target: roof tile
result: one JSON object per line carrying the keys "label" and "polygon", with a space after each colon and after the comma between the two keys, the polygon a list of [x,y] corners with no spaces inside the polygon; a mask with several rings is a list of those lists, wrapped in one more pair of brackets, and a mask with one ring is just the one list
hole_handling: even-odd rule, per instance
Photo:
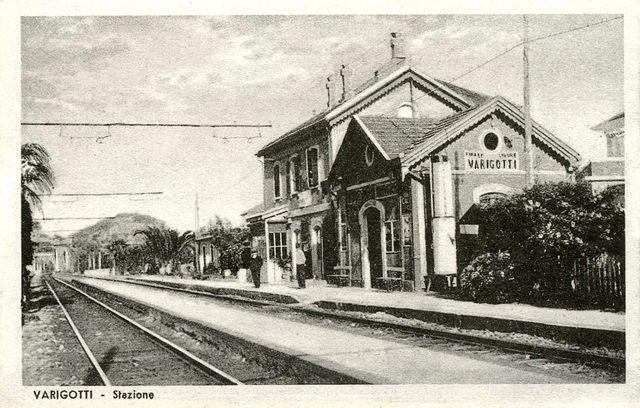
{"label": "roof tile", "polygon": [[384,116],[358,116],[362,122],[381,145],[390,158],[398,157],[402,153],[406,153],[412,149],[419,143],[433,136],[442,130],[452,125],[468,113],[475,109],[468,109],[451,115],[441,119],[413,118],[400,118]]}

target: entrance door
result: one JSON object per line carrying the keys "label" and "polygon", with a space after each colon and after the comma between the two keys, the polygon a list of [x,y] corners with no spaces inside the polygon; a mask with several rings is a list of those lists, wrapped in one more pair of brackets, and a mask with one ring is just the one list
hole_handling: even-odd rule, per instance
{"label": "entrance door", "polygon": [[379,278],[383,276],[381,233],[381,224],[380,211],[374,207],[370,207],[365,212],[367,227],[368,253],[371,279],[371,287],[378,288],[381,282]]}

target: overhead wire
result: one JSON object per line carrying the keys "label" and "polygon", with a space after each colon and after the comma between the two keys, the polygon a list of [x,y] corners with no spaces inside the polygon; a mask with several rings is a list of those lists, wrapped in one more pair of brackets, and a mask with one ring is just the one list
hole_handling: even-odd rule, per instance
{"label": "overhead wire", "polygon": [[[493,56],[479,64],[447,81],[452,84],[466,76],[476,71],[517,48],[525,44],[524,40],[521,40],[505,50]],[[531,38],[526,42],[531,43],[550,38],[571,32],[585,29],[623,18],[621,15],[613,18],[599,20],[595,22],[564,30]],[[438,90],[437,88],[426,92],[413,100],[414,102],[426,97],[434,94]],[[386,116],[393,112],[396,109],[392,109],[379,116]]]}

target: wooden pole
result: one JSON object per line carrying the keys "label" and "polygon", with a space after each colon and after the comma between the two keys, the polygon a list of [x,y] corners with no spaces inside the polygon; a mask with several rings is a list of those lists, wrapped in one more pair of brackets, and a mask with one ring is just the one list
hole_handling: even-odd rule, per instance
{"label": "wooden pole", "polygon": [[524,71],[523,96],[524,101],[523,103],[525,143],[526,163],[526,184],[529,188],[534,184],[535,180],[534,176],[533,161],[532,130],[532,123],[530,113],[530,87],[529,64],[529,50],[528,25],[527,16],[523,15],[524,34],[523,43],[523,67]]}

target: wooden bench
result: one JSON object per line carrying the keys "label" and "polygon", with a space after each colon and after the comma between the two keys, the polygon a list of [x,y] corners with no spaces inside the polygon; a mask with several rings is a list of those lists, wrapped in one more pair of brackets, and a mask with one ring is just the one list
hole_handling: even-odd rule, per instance
{"label": "wooden bench", "polygon": [[398,277],[380,277],[376,279],[380,282],[380,288],[384,289],[388,292],[393,291],[402,291],[402,278]]}
{"label": "wooden bench", "polygon": [[[348,275],[340,274],[331,274],[333,275],[328,275],[326,276],[328,284],[329,283],[336,284],[338,287],[342,287],[349,286],[350,282],[350,279]],[[335,283],[332,283],[332,281],[335,281]]]}

